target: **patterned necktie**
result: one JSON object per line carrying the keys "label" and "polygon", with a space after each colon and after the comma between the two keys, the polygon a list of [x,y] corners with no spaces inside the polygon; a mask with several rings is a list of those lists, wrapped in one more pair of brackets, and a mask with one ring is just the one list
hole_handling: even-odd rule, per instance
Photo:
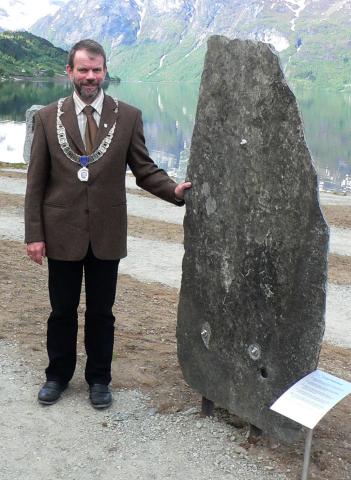
{"label": "patterned necktie", "polygon": [[88,155],[89,155],[93,152],[93,148],[97,133],[98,129],[97,125],[93,116],[93,113],[95,109],[91,106],[87,105],[83,110],[87,118],[87,121],[85,130],[85,134],[86,150]]}

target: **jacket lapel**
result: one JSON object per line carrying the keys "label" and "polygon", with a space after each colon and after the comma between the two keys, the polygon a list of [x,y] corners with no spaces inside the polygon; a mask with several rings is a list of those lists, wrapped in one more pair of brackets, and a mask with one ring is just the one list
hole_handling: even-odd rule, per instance
{"label": "jacket lapel", "polygon": [[117,117],[117,114],[115,113],[116,105],[113,99],[109,96],[105,94],[104,97],[102,112],[98,131],[96,137],[94,144],[94,150],[96,149],[107,135],[111,128]]}
{"label": "jacket lapel", "polygon": [[74,105],[73,96],[69,96],[64,102],[62,108],[63,114],[61,118],[62,123],[65,128],[68,135],[70,145],[74,144],[76,148],[80,154],[85,154],[85,150],[83,141],[80,132]]}

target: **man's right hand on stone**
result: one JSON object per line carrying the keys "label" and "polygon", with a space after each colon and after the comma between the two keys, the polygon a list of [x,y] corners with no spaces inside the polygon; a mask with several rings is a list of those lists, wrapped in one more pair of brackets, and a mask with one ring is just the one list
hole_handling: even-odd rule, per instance
{"label": "man's right hand on stone", "polygon": [[45,242],[33,242],[27,244],[27,255],[35,262],[41,265],[42,265],[42,260],[46,255],[46,253]]}

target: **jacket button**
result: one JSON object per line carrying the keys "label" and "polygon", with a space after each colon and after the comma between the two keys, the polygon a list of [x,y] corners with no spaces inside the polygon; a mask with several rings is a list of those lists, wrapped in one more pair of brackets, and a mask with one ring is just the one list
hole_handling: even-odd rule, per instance
{"label": "jacket button", "polygon": [[89,214],[87,213],[89,213],[89,209],[87,209],[89,208],[85,209],[85,213]]}

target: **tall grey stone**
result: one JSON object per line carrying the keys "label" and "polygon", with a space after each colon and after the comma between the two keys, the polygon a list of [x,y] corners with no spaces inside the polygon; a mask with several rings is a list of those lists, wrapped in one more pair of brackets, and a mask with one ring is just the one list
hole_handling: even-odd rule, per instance
{"label": "tall grey stone", "polygon": [[320,210],[316,174],[304,137],[303,128],[295,98],[284,78],[277,55],[266,44],[215,36],[210,38],[203,73],[187,176],[193,185],[187,196],[184,225],[185,250],[178,316],[177,335],[179,360],[186,382],[205,397],[267,432],[289,441],[298,437],[300,427],[269,410],[270,405],[291,385],[308,373],[316,369],[324,330],[327,268],[328,228]]}
{"label": "tall grey stone", "polygon": [[26,110],[26,133],[23,152],[23,158],[26,164],[29,164],[30,160],[31,145],[32,145],[34,129],[34,117],[35,113],[43,107],[43,105],[34,105]]}

